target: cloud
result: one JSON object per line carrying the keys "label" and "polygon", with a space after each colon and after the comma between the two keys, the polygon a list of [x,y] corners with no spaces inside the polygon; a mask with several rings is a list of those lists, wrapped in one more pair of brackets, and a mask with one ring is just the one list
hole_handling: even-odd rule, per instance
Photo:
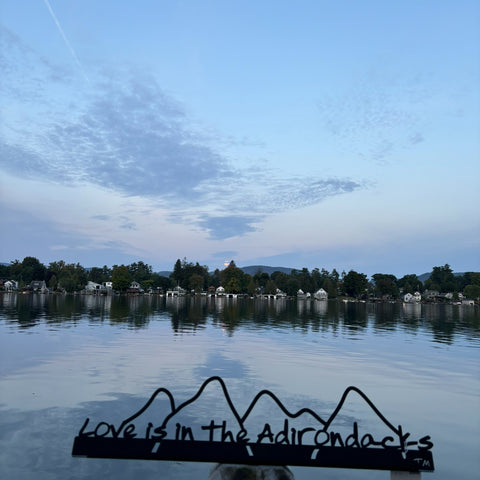
{"label": "cloud", "polygon": [[318,108],[322,118],[324,131],[341,140],[349,149],[363,158],[382,164],[388,163],[397,150],[411,148],[425,139],[419,129],[424,127],[423,123],[425,106],[432,94],[425,87],[424,79],[419,76],[409,78],[386,65],[381,70],[370,73],[363,78],[358,78],[353,87],[333,95],[326,95],[318,103]]}
{"label": "cloud", "polygon": [[[14,71],[5,80],[9,85],[19,79],[20,85],[14,86],[5,94],[19,113],[8,129],[0,131],[0,167],[10,174],[65,185],[94,185],[120,193],[127,198],[138,197],[149,198],[153,207],[165,209],[172,221],[196,226],[207,232],[212,239],[218,240],[243,235],[257,230],[262,219],[271,214],[316,204],[331,196],[348,193],[368,187],[365,182],[339,178],[325,178],[313,175],[292,177],[279,171],[270,171],[260,166],[248,168],[234,165],[221,151],[221,145],[233,141],[228,137],[217,139],[218,151],[199,129],[194,127],[183,106],[163,91],[156,78],[144,72],[126,68],[99,72],[80,90],[72,76],[59,74],[52,64],[43,60],[11,33],[7,39],[13,48],[1,58],[7,72]],[[120,219],[120,228],[130,230],[136,229],[135,221]],[[108,215],[98,213],[91,218],[100,221],[115,220]],[[42,92],[36,101],[36,92]]]}
{"label": "cloud", "polygon": [[241,236],[247,233],[256,231],[258,229],[251,224],[259,222],[260,218],[241,215],[227,216],[214,216],[206,215],[196,224],[208,231],[211,238],[217,240],[224,240],[224,239],[236,236]]}

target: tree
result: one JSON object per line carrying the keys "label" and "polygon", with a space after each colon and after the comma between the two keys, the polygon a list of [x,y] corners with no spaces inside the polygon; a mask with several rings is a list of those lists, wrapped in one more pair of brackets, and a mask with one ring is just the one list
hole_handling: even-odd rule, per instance
{"label": "tree", "polygon": [[267,272],[263,272],[259,269],[255,274],[253,277],[254,282],[260,287],[261,287],[265,288],[270,278],[269,274]]}
{"label": "tree", "polygon": [[124,291],[128,289],[130,285],[132,280],[130,272],[128,267],[122,264],[121,266],[114,265],[112,271],[112,285],[114,290],[120,291]]}
{"label": "tree", "polygon": [[79,263],[75,264],[66,264],[62,261],[53,263],[56,265],[50,264],[49,269],[58,278],[58,286],[64,289],[68,292],[72,292],[80,290],[87,284],[87,271]]}
{"label": "tree", "polygon": [[265,287],[265,293],[270,294],[275,294],[277,288],[275,283],[273,280],[269,279]]}
{"label": "tree", "polygon": [[91,268],[89,272],[88,273],[88,280],[99,284],[110,281],[111,277],[111,269],[109,269],[105,264],[102,268],[96,267]]}
{"label": "tree", "polygon": [[157,273],[153,273],[151,278],[153,282],[152,285],[153,288],[162,290],[164,292],[176,285],[172,285],[172,281],[169,277],[162,276]]}
{"label": "tree", "polygon": [[46,268],[37,258],[28,256],[24,258],[22,262],[16,260],[10,264],[10,272],[13,278],[14,279],[19,281],[24,284],[28,284],[34,280],[45,280]]}
{"label": "tree", "polygon": [[330,278],[326,278],[323,282],[322,287],[328,294],[328,297],[332,299],[337,297],[337,289],[336,287]]}
{"label": "tree", "polygon": [[308,292],[313,292],[315,289],[314,283],[312,278],[308,269],[308,268],[303,267],[301,271],[295,271],[295,275],[298,280],[299,284],[299,288],[301,288],[305,293]]}
{"label": "tree", "polygon": [[223,285],[227,292],[231,292],[236,293],[243,291],[243,286],[247,291],[248,283],[244,286],[245,274],[240,268],[236,267],[235,262],[232,260],[229,265],[229,266],[220,272],[220,276],[221,284]]}
{"label": "tree", "polygon": [[286,283],[284,291],[282,288],[282,290],[289,296],[295,296],[297,293],[300,287],[300,285],[299,281],[296,277],[292,277],[290,276]]}
{"label": "tree", "polygon": [[480,285],[468,285],[464,288],[463,293],[466,298],[475,300],[476,299],[478,300],[480,297]]}
{"label": "tree", "polygon": [[204,287],[204,278],[203,276],[196,273],[195,273],[190,276],[189,283],[190,289],[193,290],[198,293],[202,291]]}
{"label": "tree", "polygon": [[141,261],[133,263],[128,266],[129,271],[132,279],[140,283],[144,282],[146,280],[150,279],[152,275],[152,266],[148,265]]}
{"label": "tree", "polygon": [[397,280],[395,276],[390,274],[373,274],[372,278],[375,284],[375,291],[377,295],[382,296],[386,295],[395,297],[398,295],[398,291]]}
{"label": "tree", "polygon": [[11,274],[11,265],[0,265],[0,278],[10,278]]}
{"label": "tree", "polygon": [[352,270],[350,270],[345,276],[343,280],[343,287],[346,294],[350,296],[358,297],[362,295],[366,292],[369,283],[366,275]]}
{"label": "tree", "polygon": [[413,294],[416,291],[423,292],[423,285],[422,283],[416,274],[409,274],[405,275],[400,279],[397,282],[398,287],[402,289],[404,294],[409,293]]}
{"label": "tree", "polygon": [[256,285],[253,279],[253,277],[250,277],[249,282],[247,286],[247,291],[250,296],[253,296],[256,292]]}
{"label": "tree", "polygon": [[442,266],[433,267],[433,269],[428,280],[425,281],[425,287],[431,290],[436,290],[442,292],[453,292],[456,288],[456,284],[455,277],[452,270],[448,264],[445,264],[442,268]]}
{"label": "tree", "polygon": [[53,290],[55,290],[57,286],[58,280],[57,282],[57,277],[54,275],[53,274],[48,282],[48,287]]}
{"label": "tree", "polygon": [[182,288],[189,289],[190,287],[189,283],[192,275],[200,275],[203,279],[203,284],[206,284],[209,280],[208,267],[202,266],[197,262],[195,264],[187,261],[186,256],[181,262],[178,258],[174,266],[174,269],[171,275],[171,278],[175,284],[181,286]]}
{"label": "tree", "polygon": [[[183,276],[182,263],[180,259],[178,259],[175,263],[173,271],[171,275],[172,280],[178,285],[182,285],[180,284],[183,283]],[[184,260],[186,260],[185,257]]]}

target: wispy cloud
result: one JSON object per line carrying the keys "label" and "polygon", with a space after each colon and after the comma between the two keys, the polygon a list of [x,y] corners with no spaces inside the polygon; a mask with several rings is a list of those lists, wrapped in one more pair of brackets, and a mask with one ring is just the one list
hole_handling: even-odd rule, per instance
{"label": "wispy cloud", "polygon": [[[164,92],[154,77],[141,71],[121,70],[99,74],[82,97],[65,95],[63,108],[52,108],[47,114],[30,118],[28,124],[19,123],[13,128],[0,132],[0,167],[12,175],[19,175],[67,185],[78,184],[92,184],[131,196],[147,197],[156,206],[165,209],[174,221],[192,225],[207,231],[211,239],[220,240],[255,231],[265,217],[271,214],[316,204],[328,197],[349,193],[366,187],[366,182],[344,178],[326,178],[314,175],[293,177],[278,171],[270,171],[260,166],[252,169],[235,167],[228,158],[217,151],[198,129],[194,129],[182,105]],[[41,72],[35,73],[35,87],[28,79],[28,69],[23,73],[27,80],[17,89],[27,89],[25,98],[34,98],[32,90],[48,89],[54,76],[51,64],[43,64]],[[3,59],[8,66],[26,53],[18,39],[11,37],[10,42],[18,45],[14,55]],[[61,91],[74,90],[69,78],[60,76],[54,80]],[[118,220],[121,229],[136,230],[136,224],[126,217]],[[15,96],[18,106],[28,111],[33,107],[20,96]],[[93,220],[110,221],[109,215],[98,213]],[[56,86],[49,101],[53,107],[58,101],[54,94]],[[48,106],[48,96],[42,100]],[[226,140],[219,137],[219,145]]]}
{"label": "wispy cloud", "polygon": [[365,159],[381,164],[387,163],[396,151],[411,147],[424,140],[424,134],[418,130],[424,128],[423,111],[433,92],[427,92],[423,79],[419,76],[410,78],[385,66],[381,71],[370,72],[366,77],[357,79],[353,87],[332,95],[328,95],[319,100],[318,105],[324,130],[340,140],[349,150]]}

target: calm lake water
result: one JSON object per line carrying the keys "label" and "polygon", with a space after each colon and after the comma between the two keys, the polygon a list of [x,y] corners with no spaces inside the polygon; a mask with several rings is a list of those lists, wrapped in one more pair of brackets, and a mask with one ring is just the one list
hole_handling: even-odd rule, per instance
{"label": "calm lake water", "polygon": [[[205,463],[92,459],[71,457],[72,441],[88,416],[95,424],[103,420],[117,424],[141,408],[157,387],[167,387],[179,403],[189,399],[209,376],[220,375],[224,380],[237,409],[244,412],[257,392],[265,388],[274,392],[292,413],[306,406],[326,419],[334,410],[347,386],[354,385],[361,389],[393,425],[400,425],[416,439],[429,434],[432,438],[435,473],[422,473],[424,479],[476,479],[480,470],[480,320],[479,306],[375,304],[274,300],[247,300],[192,298],[168,299],[160,297],[85,297],[2,294],[0,298],[0,477],[6,479],[110,479],[207,478],[212,464]],[[389,472],[379,471],[291,467],[296,479],[389,479]],[[345,425],[357,420],[361,430],[384,436],[378,421],[358,398],[351,396],[337,419]],[[194,423],[201,417],[211,419],[212,409],[222,416],[219,397],[208,391],[189,421]],[[251,422],[276,421],[270,404],[259,405]]]}

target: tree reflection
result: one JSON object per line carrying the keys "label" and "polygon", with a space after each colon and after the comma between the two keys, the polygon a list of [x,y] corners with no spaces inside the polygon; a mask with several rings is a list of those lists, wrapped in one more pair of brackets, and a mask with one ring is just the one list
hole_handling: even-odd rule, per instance
{"label": "tree reflection", "polygon": [[151,320],[159,321],[169,319],[174,333],[194,332],[211,324],[232,335],[238,328],[259,330],[278,329],[298,329],[305,334],[331,331],[335,334],[362,335],[370,328],[375,332],[387,334],[398,329],[414,336],[419,330],[430,333],[434,342],[453,343],[459,334],[472,339],[480,338],[480,314],[477,306],[433,304],[369,303],[306,300],[272,299],[217,298],[202,296],[163,297],[159,296],[131,296],[55,295],[4,293],[0,295],[0,320],[20,329],[32,328],[41,323],[71,326],[79,322],[109,322],[114,325],[123,325],[133,329],[146,328]]}

